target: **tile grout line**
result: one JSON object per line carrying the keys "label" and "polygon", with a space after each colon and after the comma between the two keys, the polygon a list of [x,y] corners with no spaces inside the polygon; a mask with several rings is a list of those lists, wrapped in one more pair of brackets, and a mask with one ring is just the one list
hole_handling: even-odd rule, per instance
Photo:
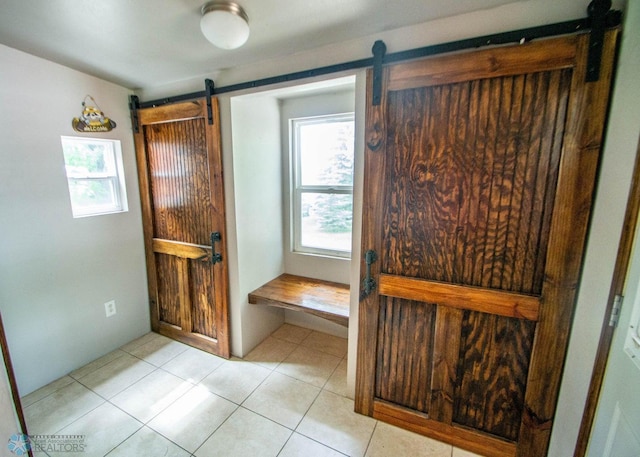
{"label": "tile grout line", "polygon": [[139,428],[130,435],[128,436],[123,440],[111,449],[104,454],[105,457],[109,454],[111,453],[126,441],[141,430],[146,425],[142,424]]}
{"label": "tile grout line", "polygon": [[371,444],[372,440],[378,426],[379,422],[376,418],[375,422],[374,427],[370,436],[366,447],[364,452],[363,457],[366,456],[367,453]]}
{"label": "tile grout line", "polygon": [[[309,412],[320,396],[325,389],[321,388],[311,404],[305,413],[302,418],[298,423],[292,433],[296,433],[302,436],[323,446],[333,450],[340,454],[347,455],[342,452],[332,447],[325,443],[323,443],[298,431],[298,428],[304,420]],[[328,391],[326,391],[333,394],[335,393]],[[337,395],[339,394],[334,394]],[[346,398],[348,397],[343,397]]]}
{"label": "tile grout line", "polygon": [[282,446],[278,452],[275,457],[279,457],[282,453],[284,449],[291,439],[295,433],[295,431],[293,431],[289,436]]}
{"label": "tile grout line", "polygon": [[227,418],[224,419],[206,438],[196,449],[195,451],[190,454],[193,456],[195,456],[197,452],[213,435],[216,432],[232,417],[241,406],[235,403],[233,404],[237,406],[236,407]]}
{"label": "tile grout line", "polygon": [[[223,365],[228,360],[224,359],[223,358],[223,362],[218,365],[209,372],[203,377],[201,379],[197,381],[196,386],[200,384],[202,380],[209,376]],[[164,364],[158,368],[163,370],[165,372],[171,374],[180,378],[188,382],[193,382],[188,379],[186,379],[179,375],[171,372],[164,368],[172,359],[171,359]]]}
{"label": "tile grout line", "polygon": [[342,362],[342,359],[341,359],[328,377],[323,385],[321,389],[324,390],[329,381],[333,376]]}

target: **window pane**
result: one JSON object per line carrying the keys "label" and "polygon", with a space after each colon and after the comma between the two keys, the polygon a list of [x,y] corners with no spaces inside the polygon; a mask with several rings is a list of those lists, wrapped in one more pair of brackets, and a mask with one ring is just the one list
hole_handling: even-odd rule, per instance
{"label": "window pane", "polygon": [[351,245],[352,215],[353,211],[352,195],[348,194],[313,193],[301,193],[301,245],[307,247],[318,248],[337,251],[351,252]]}
{"label": "window pane", "polygon": [[72,200],[74,204],[74,213],[83,213],[92,212],[97,209],[110,208],[118,209],[119,205],[116,195],[115,182],[111,179],[107,178],[105,179],[69,179],[69,189]]}
{"label": "window pane", "polygon": [[63,142],[65,161],[68,176],[86,177],[91,176],[116,176],[116,166],[112,144],[107,142],[67,141]]}
{"label": "window pane", "polygon": [[300,182],[302,186],[319,185],[353,185],[354,130],[354,124],[353,119],[331,121],[311,122],[300,121],[297,125],[298,129],[298,142],[300,166]]}

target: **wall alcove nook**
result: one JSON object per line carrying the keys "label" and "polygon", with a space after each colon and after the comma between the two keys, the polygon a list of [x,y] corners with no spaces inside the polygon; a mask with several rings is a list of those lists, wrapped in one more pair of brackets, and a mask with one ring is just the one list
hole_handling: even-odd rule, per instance
{"label": "wall alcove nook", "polygon": [[[364,73],[323,81],[316,81],[254,93],[220,97],[224,172],[227,213],[230,289],[231,337],[232,354],[239,356],[245,355],[285,322],[347,338],[352,329],[347,329],[345,315],[341,324],[312,314],[278,307],[251,304],[249,294],[283,274],[294,275],[316,281],[340,284],[341,302],[348,308],[357,307],[357,296],[354,303],[353,291],[358,289],[359,246],[362,169],[360,135],[356,134],[354,184],[354,216],[352,245],[356,247],[352,259],[303,254],[292,252],[291,229],[289,119],[355,111],[356,129],[364,128],[359,121],[364,115],[364,100],[358,114],[357,87],[360,78],[362,87],[360,94],[364,98]],[[355,352],[353,359],[353,373],[355,377]]]}

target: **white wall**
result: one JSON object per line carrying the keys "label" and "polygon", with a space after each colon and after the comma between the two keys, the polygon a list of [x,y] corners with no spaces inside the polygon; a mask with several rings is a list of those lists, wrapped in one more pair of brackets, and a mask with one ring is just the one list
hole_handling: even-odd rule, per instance
{"label": "white wall", "polygon": [[[132,135],[127,104],[127,89],[0,45],[0,197],[0,304],[20,393],[24,395],[139,336],[150,329],[139,197]],[[118,124],[112,132],[91,135],[95,137],[121,139],[129,208],[129,212],[77,219],[72,217],[60,139],[61,135],[80,135],[72,130],[71,120],[82,112],[81,101],[90,93],[104,112]],[[116,299],[117,315],[106,319],[103,302]]]}
{"label": "white wall", "polygon": [[227,206],[227,225],[229,241],[230,302],[232,353],[238,356],[245,355],[284,322],[284,313],[282,309],[248,304],[248,293],[281,274],[283,270],[283,237],[280,144],[279,126],[280,121],[278,102],[270,97],[250,96],[244,97],[222,98],[221,105],[224,171]]}

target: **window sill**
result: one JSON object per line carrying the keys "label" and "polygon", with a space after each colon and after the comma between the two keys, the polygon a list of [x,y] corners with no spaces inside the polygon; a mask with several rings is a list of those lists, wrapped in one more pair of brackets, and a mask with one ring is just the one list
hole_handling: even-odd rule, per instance
{"label": "window sill", "polygon": [[351,262],[351,256],[347,257],[340,256],[323,253],[318,253],[298,251],[291,251],[290,253],[294,255],[305,257],[318,258],[333,260],[340,261]]}

